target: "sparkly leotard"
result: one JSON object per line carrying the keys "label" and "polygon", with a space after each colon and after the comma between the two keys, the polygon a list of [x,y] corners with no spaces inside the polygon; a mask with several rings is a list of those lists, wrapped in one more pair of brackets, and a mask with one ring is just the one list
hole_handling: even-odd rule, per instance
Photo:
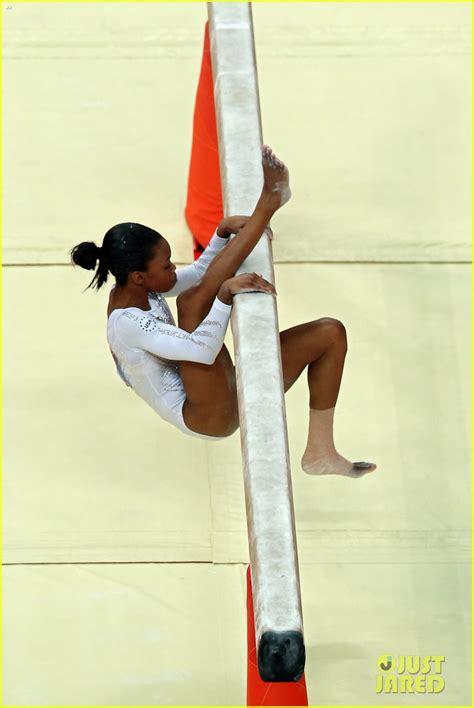
{"label": "sparkly leotard", "polygon": [[113,309],[107,321],[107,340],[116,364],[117,372],[123,381],[164,419],[187,434],[209,440],[219,440],[223,439],[198,433],[187,428],[182,415],[182,409],[186,396],[177,362],[181,360],[212,364],[221,349],[230,317],[232,306],[224,303],[216,297],[208,314],[194,332],[189,333],[177,326],[164,296],[176,296],[198,282],[203,276],[212,260],[228,241],[215,233],[200,258],[189,265],[176,270],[177,281],[172,289],[166,293],[148,292],[148,299],[151,309],[146,311],[135,307]]}

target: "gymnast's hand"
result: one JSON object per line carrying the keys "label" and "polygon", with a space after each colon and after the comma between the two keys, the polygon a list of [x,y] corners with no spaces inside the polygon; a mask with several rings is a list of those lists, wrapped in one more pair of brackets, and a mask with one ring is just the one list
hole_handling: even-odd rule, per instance
{"label": "gymnast's hand", "polygon": [[228,238],[231,234],[236,233],[247,223],[250,218],[249,216],[241,216],[237,215],[224,218],[220,223],[217,229],[217,235],[223,238]]}
{"label": "gymnast's hand", "polygon": [[253,292],[257,291],[262,292],[269,293],[276,296],[276,290],[271,282],[264,279],[260,274],[254,273],[244,273],[225,280],[217,294],[220,300],[228,304],[232,304],[233,296],[239,293],[246,292]]}

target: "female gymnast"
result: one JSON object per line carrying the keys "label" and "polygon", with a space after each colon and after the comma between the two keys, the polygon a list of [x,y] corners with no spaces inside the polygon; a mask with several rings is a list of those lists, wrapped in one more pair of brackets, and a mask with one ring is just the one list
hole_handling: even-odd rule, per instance
{"label": "female gymnast", "polygon": [[[107,315],[107,339],[120,378],[163,418],[187,434],[210,440],[220,440],[232,434],[239,426],[235,368],[228,350],[223,342],[230,317],[234,296],[241,292],[257,291],[276,297],[275,287],[257,273],[234,275],[260,239],[274,213],[290,199],[289,171],[267,145],[262,147],[263,188],[252,216],[231,216],[222,220],[202,255],[190,265],[177,269],[171,260],[171,249],[165,238],[152,228],[136,223],[122,223],[114,226],[105,234],[101,248],[92,242],[82,242],[70,250],[72,263],[92,271],[100,261],[95,276],[89,285],[99,289],[107,279],[108,271],[117,279],[110,293]],[[357,478],[376,469],[375,463],[349,461],[335,450],[333,438],[333,420],[347,349],[346,329],[340,320],[324,317],[280,332],[281,352],[285,393],[292,386],[306,367],[309,389],[309,428],[307,445],[301,461],[302,469],[309,474],[340,474]],[[164,297],[177,296],[178,327]]]}

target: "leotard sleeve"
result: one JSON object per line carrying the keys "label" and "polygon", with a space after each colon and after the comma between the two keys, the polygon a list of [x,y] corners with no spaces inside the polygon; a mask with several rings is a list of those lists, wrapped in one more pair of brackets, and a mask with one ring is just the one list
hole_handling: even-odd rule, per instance
{"label": "leotard sleeve", "polygon": [[228,243],[229,239],[218,236],[216,231],[211,238],[206,248],[199,258],[189,265],[176,269],[177,281],[172,289],[163,294],[167,297],[180,295],[180,293],[198,283],[203,276],[213,259]]}
{"label": "leotard sleeve", "polygon": [[213,364],[222,346],[230,317],[232,306],[224,303],[216,297],[210,310],[205,318],[195,330],[190,333],[178,327],[163,322],[144,312],[140,313],[131,309],[124,310],[118,318],[116,326],[116,335],[123,345],[144,350],[159,357],[175,361],[183,360],[207,364]]}

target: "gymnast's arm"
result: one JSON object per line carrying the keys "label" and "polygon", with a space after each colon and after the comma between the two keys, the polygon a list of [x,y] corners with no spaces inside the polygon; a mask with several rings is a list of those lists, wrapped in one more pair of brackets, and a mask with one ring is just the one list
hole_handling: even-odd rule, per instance
{"label": "gymnast's arm", "polygon": [[243,227],[239,229],[237,234],[228,244],[226,248],[221,250],[207,269],[200,286],[209,299],[216,296],[222,284],[228,279],[232,277],[257,244],[266,228],[268,228],[271,217],[276,211],[275,203],[270,199],[266,193],[262,192],[254,211],[250,217],[246,218],[246,222]]}
{"label": "gymnast's arm", "polygon": [[145,313],[140,314],[129,309],[125,309],[118,318],[116,324],[116,335],[123,345],[144,350],[159,357],[175,361],[189,361],[212,365],[222,347],[232,308],[232,304],[226,304],[216,297],[209,312],[204,319],[194,331],[190,333],[178,327],[164,323]]}
{"label": "gymnast's arm", "polygon": [[171,297],[176,296],[199,282],[207,270],[210,264],[217,254],[225,247],[229,240],[228,237],[220,237],[217,228],[206,248],[199,258],[189,265],[176,269],[177,281],[172,289],[163,294],[167,297]]}

